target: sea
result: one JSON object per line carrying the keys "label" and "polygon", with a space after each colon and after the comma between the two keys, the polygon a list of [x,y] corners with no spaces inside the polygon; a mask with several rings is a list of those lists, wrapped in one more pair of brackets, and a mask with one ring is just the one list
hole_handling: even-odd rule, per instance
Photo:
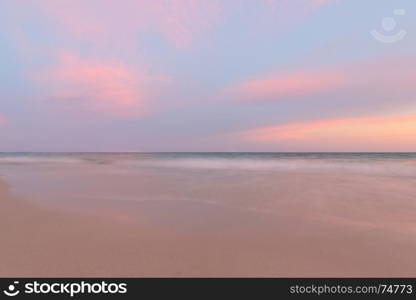
{"label": "sea", "polygon": [[215,225],[217,215],[235,210],[262,215],[283,216],[301,220],[306,218],[352,226],[388,227],[397,230],[409,230],[415,228],[414,217],[416,210],[416,153],[0,153],[0,179],[8,184],[15,195],[33,204],[60,210],[100,216],[122,222],[133,222],[140,216],[152,215],[156,222],[178,222],[191,229],[198,228],[194,225],[202,220],[207,224]]}

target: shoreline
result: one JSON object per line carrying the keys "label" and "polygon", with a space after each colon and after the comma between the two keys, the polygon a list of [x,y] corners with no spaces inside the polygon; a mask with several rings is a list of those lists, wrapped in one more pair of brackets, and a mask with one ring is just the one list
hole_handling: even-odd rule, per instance
{"label": "shoreline", "polygon": [[[362,228],[346,227],[341,224],[329,226],[319,221],[294,219],[289,217],[266,216],[236,209],[227,210],[223,207],[198,206],[198,210],[210,215],[204,229],[197,232],[182,230],[180,226],[164,226],[151,221],[151,216],[141,215],[135,223],[123,223],[101,217],[81,215],[73,212],[51,210],[11,196],[8,185],[0,181],[0,229],[2,240],[0,247],[0,277],[230,277],[410,277],[416,275],[416,266],[410,265],[416,247],[411,234],[399,235],[376,228]],[[221,224],[219,229],[213,222]]]}

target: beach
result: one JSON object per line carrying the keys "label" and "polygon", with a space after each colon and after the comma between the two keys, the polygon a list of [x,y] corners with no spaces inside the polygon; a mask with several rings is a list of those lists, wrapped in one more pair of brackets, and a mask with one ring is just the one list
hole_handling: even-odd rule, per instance
{"label": "beach", "polygon": [[[364,168],[361,161],[342,159],[344,165],[355,168],[339,168],[333,159],[326,165],[321,161],[302,161],[302,168],[294,168],[292,158],[279,159],[279,165],[269,161],[259,164],[259,160],[229,160],[206,158],[141,158],[140,166],[131,163],[132,158],[97,155],[87,155],[77,162],[78,156],[33,156],[4,157],[0,164],[0,234],[2,241],[0,247],[0,277],[184,277],[188,276],[227,277],[271,276],[276,277],[392,277],[415,276],[416,224],[413,217],[416,210],[416,181],[413,158],[402,160],[376,159]],[[196,161],[203,169],[195,167]]]}

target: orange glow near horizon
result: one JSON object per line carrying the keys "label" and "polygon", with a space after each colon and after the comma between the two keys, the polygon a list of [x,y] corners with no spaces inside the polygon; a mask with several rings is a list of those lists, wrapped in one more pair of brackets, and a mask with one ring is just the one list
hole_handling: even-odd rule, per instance
{"label": "orange glow near horizon", "polygon": [[296,122],[246,131],[242,134],[248,141],[271,143],[281,141],[297,141],[318,142],[322,141],[328,143],[340,144],[353,142],[359,144],[373,143],[380,144],[389,143],[397,146],[404,145],[416,145],[416,114],[410,115],[384,116],[338,119],[301,122]]}

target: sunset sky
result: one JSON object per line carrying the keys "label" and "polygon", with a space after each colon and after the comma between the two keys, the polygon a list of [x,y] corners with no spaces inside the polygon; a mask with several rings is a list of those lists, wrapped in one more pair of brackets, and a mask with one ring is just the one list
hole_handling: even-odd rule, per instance
{"label": "sunset sky", "polygon": [[[0,151],[273,151],[416,151],[416,1],[411,0],[148,0],[0,0]],[[370,33],[372,29],[387,37],[400,37],[395,43],[380,42]]]}

